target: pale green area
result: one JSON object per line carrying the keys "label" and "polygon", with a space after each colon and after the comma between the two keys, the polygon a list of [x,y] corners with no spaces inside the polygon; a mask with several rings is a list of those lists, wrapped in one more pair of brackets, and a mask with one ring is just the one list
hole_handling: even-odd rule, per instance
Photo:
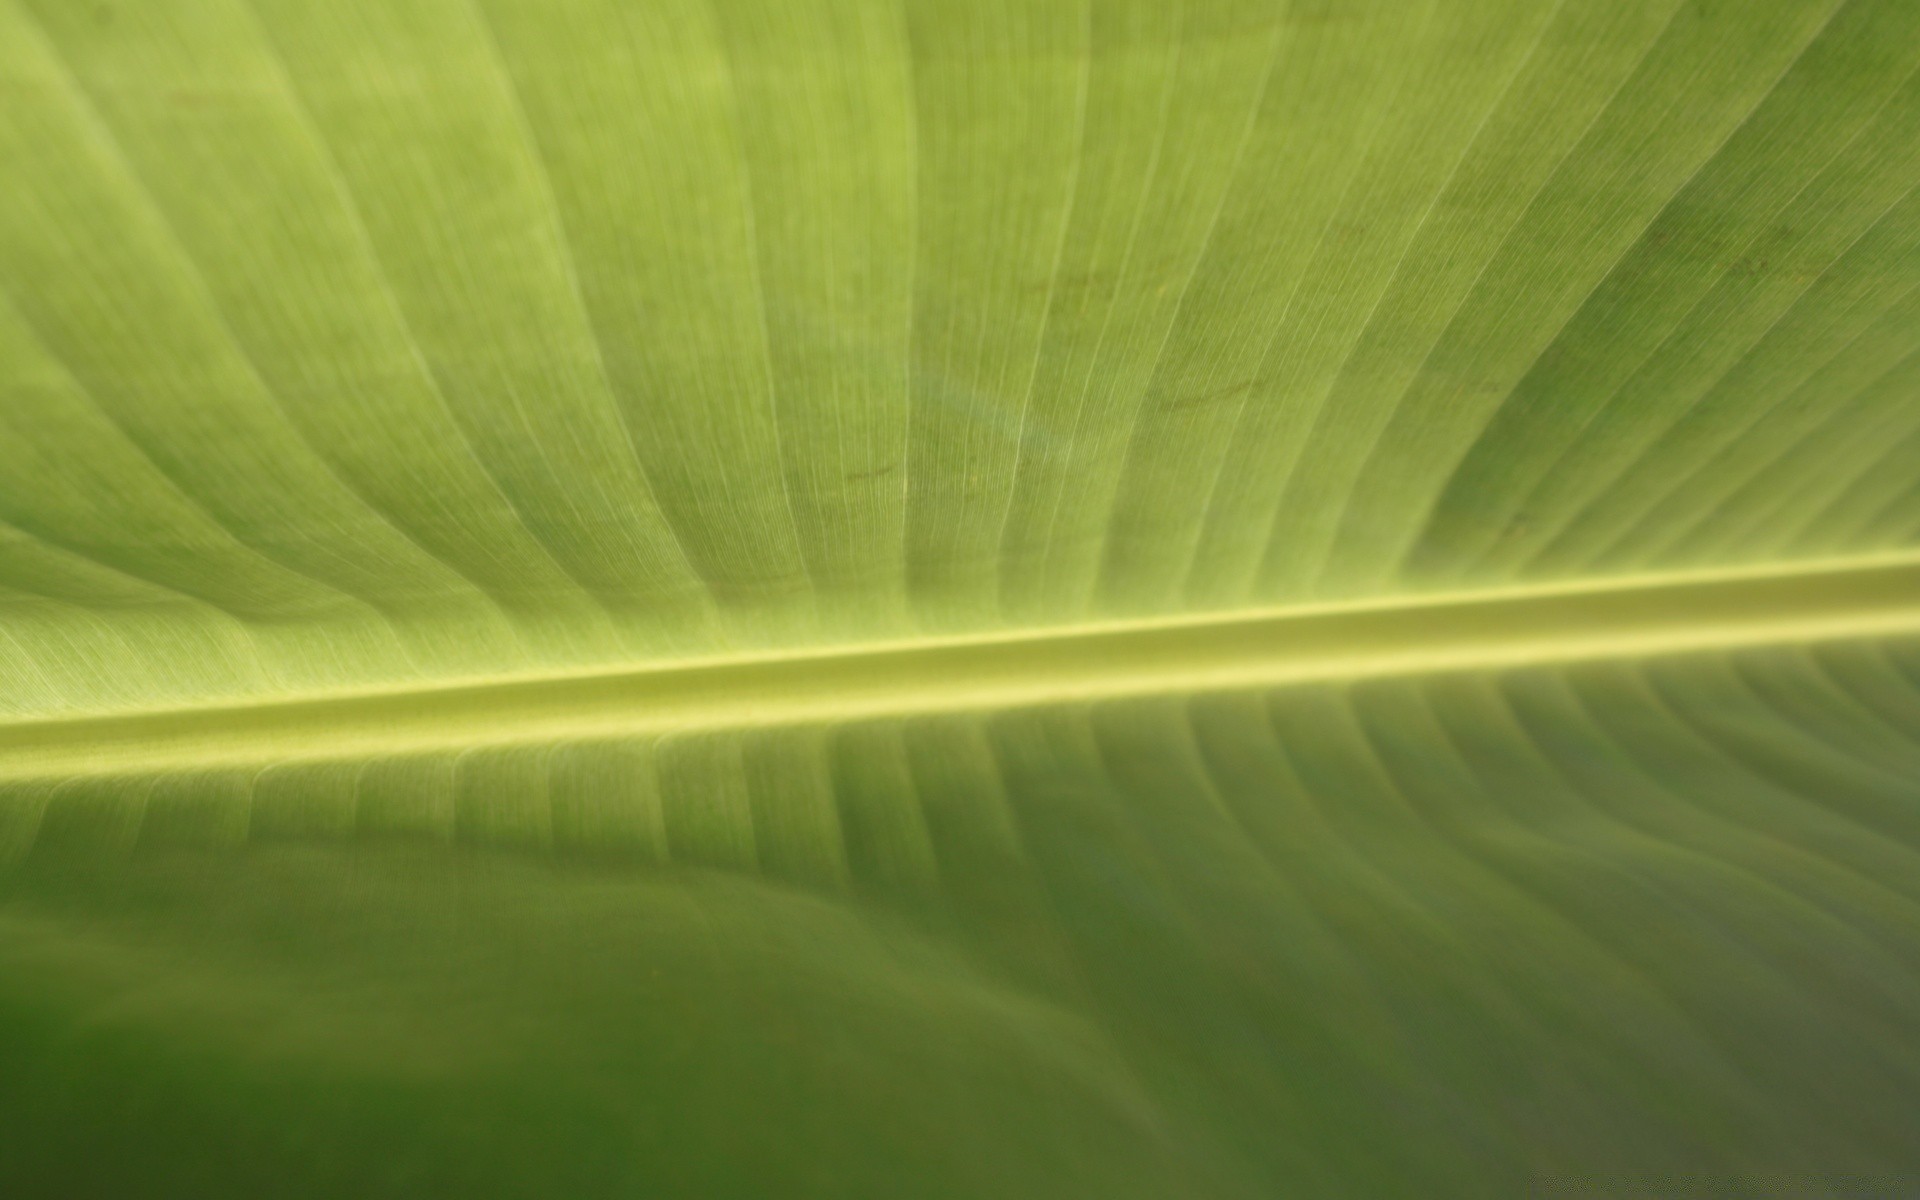
{"label": "pale green area", "polygon": [[[0,0],[0,1197],[1081,1197],[1892,1196],[1920,1188],[1920,656],[1920,315],[1920,3],[1889,0]],[[1540,586],[1558,598],[1452,600],[1453,593]],[[1301,618],[1298,606],[1352,602],[1381,612]]]}
{"label": "pale green area", "polygon": [[1107,0],[1090,4],[978,0],[339,0],[7,0],[0,16],[0,647],[8,712],[90,710],[1233,609],[1433,588],[1842,556],[1911,545],[1920,531],[1914,362],[1920,319],[1920,8],[1893,0]]}

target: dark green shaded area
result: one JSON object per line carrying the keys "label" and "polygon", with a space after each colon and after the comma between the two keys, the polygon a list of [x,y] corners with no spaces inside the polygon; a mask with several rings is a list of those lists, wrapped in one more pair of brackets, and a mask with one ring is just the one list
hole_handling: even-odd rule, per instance
{"label": "dark green shaded area", "polygon": [[[1861,645],[1184,698],[372,764],[342,781],[337,768],[116,781],[5,795],[10,869],[0,880],[0,1157],[11,1195],[1476,1196],[1541,1194],[1883,1196],[1920,1177],[1920,658],[1909,645]],[[391,783],[448,777],[445,819],[415,814],[421,790]]]}

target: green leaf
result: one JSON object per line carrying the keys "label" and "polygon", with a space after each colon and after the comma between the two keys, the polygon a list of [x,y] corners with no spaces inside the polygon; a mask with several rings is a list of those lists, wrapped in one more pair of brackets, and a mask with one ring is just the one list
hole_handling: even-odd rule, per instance
{"label": "green leaf", "polygon": [[1128,1196],[1890,1195],[1920,1180],[1920,186],[1920,5],[1884,0],[0,0],[0,1195]]}

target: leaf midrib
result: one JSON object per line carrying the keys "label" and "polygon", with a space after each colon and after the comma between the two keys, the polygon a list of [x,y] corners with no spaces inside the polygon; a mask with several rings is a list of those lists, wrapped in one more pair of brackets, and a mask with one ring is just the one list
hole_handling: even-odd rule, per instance
{"label": "leaf midrib", "polygon": [[782,655],[690,661],[564,674],[483,678],[422,686],[167,709],[132,710],[0,722],[0,779],[50,778],[384,756],[482,747],[1013,708],[1039,704],[1682,653],[1920,633],[1920,555],[1902,554],[1745,569],[1630,577],[1547,586],[1403,596],[1391,599],[861,646]]}

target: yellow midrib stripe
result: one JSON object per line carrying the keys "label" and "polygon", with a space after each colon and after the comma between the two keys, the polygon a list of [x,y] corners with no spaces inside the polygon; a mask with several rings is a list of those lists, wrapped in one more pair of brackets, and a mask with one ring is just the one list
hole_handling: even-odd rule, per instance
{"label": "yellow midrib stripe", "polygon": [[0,723],[0,778],[41,778],[394,755],[433,750],[1006,708],[1053,702],[1679,653],[1690,651],[1920,633],[1920,556],[1904,555],[1707,574],[1632,578],[1564,586],[1404,597],[1383,601],[895,644],[773,657],[697,661],[590,673],[480,680],[420,688]]}

